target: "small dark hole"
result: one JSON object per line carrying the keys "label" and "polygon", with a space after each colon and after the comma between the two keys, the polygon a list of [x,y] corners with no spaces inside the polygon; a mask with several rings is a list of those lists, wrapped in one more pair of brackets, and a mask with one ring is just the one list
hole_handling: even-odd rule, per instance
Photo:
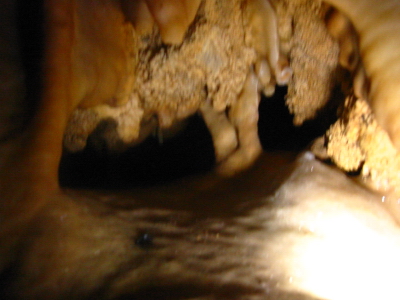
{"label": "small dark hole", "polygon": [[142,248],[148,248],[152,246],[153,246],[153,237],[151,234],[147,233],[142,233],[136,238],[135,243],[138,246]]}

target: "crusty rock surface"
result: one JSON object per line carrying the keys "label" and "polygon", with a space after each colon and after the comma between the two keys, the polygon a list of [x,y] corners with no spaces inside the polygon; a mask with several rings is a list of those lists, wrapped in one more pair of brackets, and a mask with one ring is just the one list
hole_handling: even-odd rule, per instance
{"label": "crusty rock surface", "polygon": [[[64,143],[69,151],[77,151],[84,148],[87,137],[102,119],[115,119],[119,127],[116,133],[123,142],[128,143],[138,138],[141,120],[155,116],[160,127],[169,127],[176,119],[182,119],[197,112],[202,102],[210,100],[217,111],[222,111],[235,102],[242,89],[249,69],[256,61],[256,51],[245,44],[245,35],[250,32],[243,20],[243,0],[225,1],[203,1],[193,23],[189,29],[182,45],[164,45],[156,28],[148,35],[139,37],[137,73],[137,79],[131,103],[125,107],[109,109],[109,114],[101,113],[95,109],[90,112],[78,109],[71,119]],[[326,6],[315,0],[299,0],[295,1],[273,0],[277,13],[282,52],[289,56],[290,64],[294,74],[289,88],[286,102],[290,110],[294,115],[294,123],[299,126],[306,120],[314,118],[316,114],[328,101],[334,82],[334,73],[337,66],[338,47],[328,33],[323,22]],[[135,106],[135,112],[119,113],[128,110]],[[122,120],[129,115],[130,121]],[[107,142],[113,148],[114,143]],[[86,124],[81,124],[86,119]]]}
{"label": "crusty rock surface", "polygon": [[[138,62],[136,67],[137,73],[137,78],[131,101],[124,107],[109,108],[110,113],[102,113],[95,109],[90,109],[91,113],[78,109],[74,114],[69,125],[64,142],[67,149],[76,151],[82,149],[85,145],[84,141],[101,120],[109,118],[116,120],[118,125],[125,128],[117,131],[124,142],[128,143],[134,141],[139,135],[141,120],[156,117],[159,126],[163,128],[171,126],[175,121],[185,118],[197,112],[202,102],[210,101],[216,110],[222,111],[235,102],[244,85],[249,68],[254,64],[256,57],[255,51],[244,44],[244,37],[243,16],[240,8],[241,0],[223,1],[203,1],[193,23],[190,27],[182,45],[167,45],[163,44],[156,27],[151,34],[138,37],[139,43],[137,50]],[[81,125],[86,115],[91,117],[86,119],[89,124]],[[136,112],[126,113],[133,106]],[[120,111],[125,113],[111,113],[112,110]],[[126,116],[135,121],[123,120]],[[122,133],[130,132],[128,136]]]}
{"label": "crusty rock surface", "polygon": [[331,126],[324,138],[324,149],[326,152],[322,154],[320,151],[314,151],[322,157],[329,158],[340,168],[347,172],[359,172],[363,181],[370,187],[380,192],[387,193],[389,192],[399,194],[400,172],[400,156],[397,150],[392,143],[386,131],[381,128],[376,121],[366,100],[350,96],[346,99],[343,112],[337,122]]}
{"label": "crusty rock surface", "polygon": [[[141,132],[147,123],[155,127],[166,127],[197,112],[202,103],[209,102],[216,111],[221,112],[235,103],[244,85],[249,68],[253,66],[257,59],[255,51],[244,42],[248,29],[243,23],[242,1],[207,0],[202,2],[195,20],[188,30],[182,45],[175,46],[163,45],[156,28],[150,35],[140,37],[138,49],[137,81],[131,101],[126,106],[77,110],[72,117],[64,142],[67,149],[77,151],[85,147],[87,138],[101,121],[110,120],[116,129],[104,137],[111,149],[122,142],[127,144],[139,141],[146,136]],[[328,33],[324,20],[329,7],[320,1],[312,0],[273,0],[272,3],[277,13],[281,46],[281,51],[289,57],[293,75],[288,87],[286,103],[294,117],[293,121],[295,125],[300,125],[305,121],[314,118],[327,104],[331,97],[331,91],[337,80],[339,46]],[[377,124],[365,100],[348,97],[337,121],[331,128],[318,146],[314,146],[314,150],[320,157],[329,158],[346,172],[360,171],[363,178],[381,191],[392,189],[400,183],[400,163],[399,156],[387,135]],[[340,81],[349,81],[346,77]],[[144,132],[152,132],[147,128]]]}
{"label": "crusty rock surface", "polygon": [[332,89],[335,83],[335,77],[338,61],[338,55],[339,49],[337,44],[328,33],[324,23],[324,19],[328,6],[319,1],[301,0],[274,0],[280,21],[280,32],[282,43],[282,48],[289,54],[290,65],[293,70],[293,76],[292,81],[288,86],[288,91],[286,103],[290,111],[294,116],[293,121],[295,125],[301,125],[305,120],[313,119],[322,108],[326,105],[330,98]]}
{"label": "crusty rock surface", "polygon": [[[302,0],[292,1],[282,0],[270,1],[276,13],[270,14],[270,10],[256,1],[203,0],[200,5],[195,19],[188,29],[182,43],[178,45],[164,44],[155,25],[151,32],[135,36],[137,44],[135,58],[136,80],[130,101],[126,105],[115,107],[104,105],[88,109],[77,109],[72,116],[65,134],[64,143],[66,149],[74,152],[84,149],[89,135],[96,133],[95,138],[103,139],[109,149],[122,149],[140,142],[157,127],[168,128],[176,122],[196,113],[200,110],[213,137],[217,162],[226,164],[224,173],[246,168],[257,157],[261,147],[257,138],[246,138],[255,134],[256,126],[258,115],[257,109],[250,110],[241,117],[236,106],[241,106],[239,99],[244,95],[250,99],[241,99],[246,107],[258,101],[247,89],[252,89],[245,81],[255,73],[258,77],[258,89],[268,96],[273,94],[275,83],[285,84],[290,81],[286,103],[294,117],[294,123],[299,126],[306,120],[314,118],[327,103],[334,83],[337,64],[338,48],[324,26],[324,17],[328,6],[314,0]],[[260,21],[257,9],[263,9],[270,21]],[[277,33],[277,40],[258,41],[268,34],[272,36]],[[214,123],[205,113],[219,116],[222,122]],[[274,61],[275,51],[280,52],[278,61]],[[272,23],[275,16],[277,20],[277,30]],[[287,56],[290,61],[291,69],[287,68]],[[258,29],[260,25],[267,26],[264,31]],[[210,111],[206,106],[210,106],[215,112]],[[237,157],[228,161],[233,154]],[[266,65],[267,70],[259,71]],[[236,131],[236,137],[230,137]]]}

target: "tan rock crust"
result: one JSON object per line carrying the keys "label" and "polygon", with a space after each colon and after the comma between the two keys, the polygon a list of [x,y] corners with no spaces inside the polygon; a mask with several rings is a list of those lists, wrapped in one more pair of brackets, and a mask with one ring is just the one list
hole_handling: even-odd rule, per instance
{"label": "tan rock crust", "polygon": [[[118,131],[122,140],[127,143],[134,141],[139,135],[140,121],[144,118],[157,117],[159,127],[170,127],[174,121],[185,118],[195,113],[199,108],[202,102],[211,101],[216,110],[222,111],[235,102],[244,85],[248,71],[255,61],[256,57],[255,51],[244,44],[244,36],[243,18],[240,6],[242,1],[235,1],[204,1],[200,8],[181,45],[169,45],[163,44],[156,26],[151,33],[138,37],[139,43],[137,50],[138,60],[136,68],[137,77],[131,101],[136,102],[123,107],[109,108],[109,113],[101,112],[95,109],[90,109],[91,113],[81,109],[76,110],[67,130],[66,137],[64,143],[67,149],[76,151],[82,149],[85,145],[84,141],[102,119],[110,118],[115,119],[120,126],[125,122],[132,132],[127,136],[121,132],[129,132],[128,128]],[[112,111],[130,110],[133,105],[137,113],[121,114]],[[82,125],[84,115],[97,115],[87,119],[88,124]],[[134,121],[123,121],[124,116],[132,117]],[[75,122],[76,119],[80,119],[79,123]]]}
{"label": "tan rock crust", "polygon": [[325,137],[325,143],[326,155],[340,168],[348,172],[359,172],[362,179],[368,186],[380,192],[387,193],[389,192],[399,194],[398,186],[400,182],[400,156],[396,148],[392,143],[388,134],[380,127],[375,119],[367,102],[363,99],[351,96],[346,99],[345,107],[341,116],[337,122],[331,126]]}
{"label": "tan rock crust", "polygon": [[[262,86],[259,90],[270,96],[276,83],[270,61],[265,72],[263,61],[255,36],[263,33],[251,25],[252,19],[247,16],[247,6],[257,1],[236,0],[232,1],[214,0],[203,0],[200,5],[196,16],[186,33],[182,44],[172,45],[164,44],[155,25],[151,31],[138,36],[136,79],[130,102],[121,107],[102,106],[87,110],[77,109],[72,117],[64,139],[65,147],[72,152],[85,148],[87,138],[101,121],[112,120],[117,124],[116,136],[108,137],[108,145],[113,148],[121,141],[126,144],[136,144],[144,135],[140,131],[151,132],[151,128],[143,129],[146,125],[167,128],[178,120],[183,119],[201,110],[213,136],[217,161],[222,162],[244,144],[235,134],[239,127],[245,128],[240,134],[244,137],[253,125],[237,125],[238,109],[234,109],[236,116],[229,116],[227,110],[236,104],[241,94],[252,94],[243,91],[252,69],[256,73]],[[332,88],[337,80],[339,45],[330,35],[324,21],[329,7],[320,1],[310,0],[272,0],[271,4],[276,12],[280,44],[278,51],[289,58],[293,76],[289,84],[286,103],[294,118],[294,124],[299,125],[305,121],[314,118],[330,99]],[[313,149],[321,155],[321,151],[342,169],[346,171],[361,171],[362,176],[380,190],[387,190],[399,185],[399,156],[386,133],[377,124],[365,99],[351,97],[346,100],[339,119],[326,134],[325,141],[318,151]],[[352,67],[353,76],[361,75],[361,88],[364,80],[362,72]],[[248,114],[253,118],[259,118],[254,111]],[[340,53],[342,58],[355,53]],[[250,163],[238,160],[235,165]],[[248,142],[256,149],[258,143]],[[355,88],[357,97],[362,93]]]}
{"label": "tan rock crust", "polygon": [[294,116],[294,125],[300,125],[305,121],[314,118],[319,110],[323,108],[330,98],[332,89],[335,83],[335,77],[337,66],[339,49],[337,44],[328,33],[324,22],[324,18],[328,7],[319,1],[301,0],[292,1],[288,0],[276,0],[276,4],[278,15],[281,21],[280,26],[280,34],[283,41],[283,47],[289,54],[290,65],[293,70],[293,76],[292,81],[288,86],[288,93],[286,102],[290,111]]}
{"label": "tan rock crust", "polygon": [[[259,142],[251,139],[243,140],[249,131],[255,130],[254,123],[258,117],[257,108],[247,112],[247,117],[243,118],[235,106],[243,106],[238,101],[241,95],[245,95],[242,101],[247,106],[258,102],[253,93],[244,90],[253,88],[246,83],[252,72],[256,73],[258,79],[253,82],[254,88],[258,89],[268,96],[273,94],[275,84],[286,84],[291,78],[292,71],[287,66],[289,56],[294,74],[288,91],[287,104],[294,115],[294,123],[299,124],[313,117],[328,101],[334,78],[333,74],[337,64],[337,47],[324,26],[323,19],[326,9],[320,2],[312,0],[288,1],[284,0],[271,2],[256,0],[237,0],[233,1],[207,0],[201,2],[196,16],[186,32],[182,44],[165,44],[161,38],[158,28],[154,25],[150,32],[141,33],[135,32],[134,40],[138,43],[136,51],[136,80],[129,103],[119,107],[104,106],[87,109],[76,109],[70,121],[65,135],[64,144],[69,151],[79,151],[85,147],[87,138],[102,121],[107,120],[116,123],[115,137],[103,137],[111,148],[117,148],[120,143],[131,145],[137,143],[142,131],[152,132],[148,129],[142,130],[147,120],[155,118],[157,122],[149,122],[154,126],[166,128],[200,110],[206,121],[212,119],[204,114],[221,114],[218,119],[227,118],[221,126],[210,120],[207,125],[212,133],[217,160],[221,162],[237,151],[237,156],[244,156],[228,168],[243,168],[255,158],[260,150]],[[222,137],[236,131],[238,136],[228,140]],[[203,107],[210,104],[215,113]],[[222,128],[209,128],[215,126]]]}

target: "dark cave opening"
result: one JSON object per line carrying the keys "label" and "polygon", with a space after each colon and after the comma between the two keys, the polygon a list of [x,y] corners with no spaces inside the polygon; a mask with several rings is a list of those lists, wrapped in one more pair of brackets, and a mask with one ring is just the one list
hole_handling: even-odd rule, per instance
{"label": "dark cave opening", "polygon": [[[121,153],[115,153],[108,151],[106,147],[98,147],[89,141],[87,146],[83,151],[76,153],[65,153],[60,166],[60,180],[62,186],[72,188],[121,189],[148,186],[169,182],[189,175],[207,172],[213,168],[215,159],[211,137],[201,117],[195,114],[189,121],[185,129],[172,138],[160,143],[157,136],[151,136],[139,145]],[[323,135],[335,119],[335,114],[332,109],[321,112],[315,120],[305,122],[302,126],[293,126],[293,118],[285,104],[286,87],[278,87],[273,98],[262,98],[259,109],[259,136],[265,151],[301,151],[317,137]]]}
{"label": "dark cave opening", "polygon": [[[76,153],[64,153],[59,170],[61,186],[71,188],[120,189],[153,185],[168,182],[188,175],[207,172],[213,168],[215,157],[211,137],[203,121],[200,116],[194,115],[189,121],[185,129],[174,137],[160,143],[157,136],[152,136],[139,145],[121,153],[110,152],[106,147],[99,147],[90,141],[83,151]],[[318,117],[297,127],[293,125],[293,118],[285,104],[286,87],[277,87],[274,96],[269,98],[263,97],[259,107],[259,134],[261,142],[265,151],[301,151],[317,137],[322,135],[336,119],[337,104],[332,106],[318,113]],[[23,64],[26,74],[27,106],[27,116],[32,116],[41,93],[41,65],[44,39],[43,32],[43,9],[42,0],[35,0],[30,4],[23,1],[18,1],[17,15]],[[27,118],[26,125],[30,124]]]}

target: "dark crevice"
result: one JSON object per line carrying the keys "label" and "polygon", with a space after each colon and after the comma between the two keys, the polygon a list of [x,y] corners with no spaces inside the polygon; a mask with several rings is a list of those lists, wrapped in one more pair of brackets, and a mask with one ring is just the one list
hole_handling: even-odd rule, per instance
{"label": "dark crevice", "polygon": [[[120,189],[164,183],[190,175],[210,171],[213,167],[215,158],[211,137],[206,126],[200,116],[195,115],[190,120],[185,130],[174,137],[165,141],[161,144],[156,136],[150,137],[141,144],[122,153],[114,153],[108,150],[107,145],[101,146],[101,140],[89,140],[86,149],[81,152],[73,154],[65,154],[60,167],[60,178],[63,186],[74,188],[91,188]],[[293,125],[293,118],[285,104],[286,88],[277,88],[275,95],[270,98],[263,98],[260,105],[259,136],[265,151],[300,151],[306,147],[317,137],[322,135],[336,119],[336,107],[331,107],[320,112],[315,120],[305,122],[302,126],[297,127]]]}
{"label": "dark crevice", "polygon": [[176,136],[161,143],[157,136],[150,137],[141,144],[122,153],[114,153],[107,151],[106,147],[94,147],[90,142],[83,152],[64,155],[60,168],[60,179],[63,186],[77,188],[101,188],[112,189],[131,188],[137,186],[147,186],[166,182],[196,173],[205,172],[211,169],[214,163],[214,156],[211,138],[203,121],[198,116],[194,116],[190,121],[184,131]]}
{"label": "dark crevice", "polygon": [[22,64],[25,75],[25,84],[26,90],[25,109],[27,116],[26,121],[26,125],[28,125],[37,107],[40,97],[42,89],[42,65],[44,49],[44,41],[45,37],[44,32],[44,7],[43,0],[34,0],[28,1],[22,0],[18,0],[16,16],[19,35],[19,41]]}

